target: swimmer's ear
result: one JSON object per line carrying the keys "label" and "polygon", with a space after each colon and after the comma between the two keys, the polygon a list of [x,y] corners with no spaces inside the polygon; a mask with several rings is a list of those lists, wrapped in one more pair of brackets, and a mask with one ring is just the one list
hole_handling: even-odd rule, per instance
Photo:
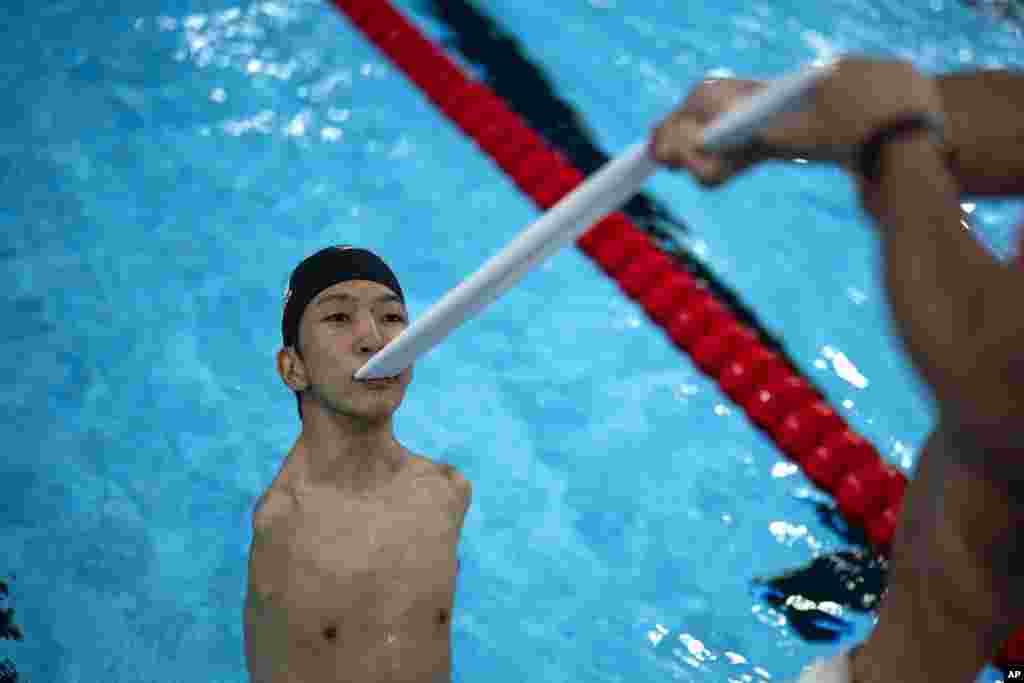
{"label": "swimmer's ear", "polygon": [[278,373],[284,383],[294,391],[300,392],[308,388],[309,382],[305,375],[305,369],[301,358],[292,347],[282,347],[277,354],[277,367]]}

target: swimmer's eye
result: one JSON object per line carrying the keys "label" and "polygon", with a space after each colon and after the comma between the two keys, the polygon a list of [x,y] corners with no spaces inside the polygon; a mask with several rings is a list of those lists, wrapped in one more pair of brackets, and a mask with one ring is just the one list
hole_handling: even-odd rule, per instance
{"label": "swimmer's eye", "polygon": [[[404,323],[405,321],[404,316],[397,314],[389,314],[386,318],[392,319],[391,322],[398,323]],[[346,314],[342,313],[338,313],[329,316],[324,319],[328,321],[338,318],[343,318],[343,321],[348,321],[350,317]]]}

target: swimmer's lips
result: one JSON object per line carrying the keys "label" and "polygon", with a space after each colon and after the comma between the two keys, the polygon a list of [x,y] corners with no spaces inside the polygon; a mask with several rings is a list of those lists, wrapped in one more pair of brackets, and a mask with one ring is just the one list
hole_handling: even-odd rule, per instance
{"label": "swimmer's lips", "polygon": [[397,379],[389,378],[383,379],[357,380],[357,383],[370,387],[384,387],[396,385],[398,384]]}

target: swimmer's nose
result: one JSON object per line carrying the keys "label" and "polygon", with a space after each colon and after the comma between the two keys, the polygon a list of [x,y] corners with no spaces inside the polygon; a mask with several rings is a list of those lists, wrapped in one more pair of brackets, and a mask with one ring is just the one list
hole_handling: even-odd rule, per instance
{"label": "swimmer's nose", "polygon": [[367,326],[361,332],[357,339],[360,353],[371,354],[376,352],[383,348],[385,341],[381,333],[373,316],[369,316]]}
{"label": "swimmer's nose", "polygon": [[380,343],[371,344],[367,343],[360,346],[360,352],[363,354],[373,355],[383,348],[384,344]]}

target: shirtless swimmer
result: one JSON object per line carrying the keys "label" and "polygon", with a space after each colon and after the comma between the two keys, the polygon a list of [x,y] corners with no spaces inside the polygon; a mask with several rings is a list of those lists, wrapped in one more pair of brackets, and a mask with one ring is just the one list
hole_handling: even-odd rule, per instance
{"label": "shirtless swimmer", "polygon": [[284,344],[277,357],[278,374],[297,396],[302,429],[279,472],[254,509],[244,621],[246,659],[252,683],[448,683],[451,679],[450,628],[457,569],[456,548],[471,497],[471,485],[455,468],[412,453],[394,439],[392,416],[401,404],[412,375],[411,368],[391,379],[368,382],[356,381],[352,374],[409,324],[404,295],[391,269],[375,253],[350,247],[329,247],[305,259],[291,275],[282,324]]}

